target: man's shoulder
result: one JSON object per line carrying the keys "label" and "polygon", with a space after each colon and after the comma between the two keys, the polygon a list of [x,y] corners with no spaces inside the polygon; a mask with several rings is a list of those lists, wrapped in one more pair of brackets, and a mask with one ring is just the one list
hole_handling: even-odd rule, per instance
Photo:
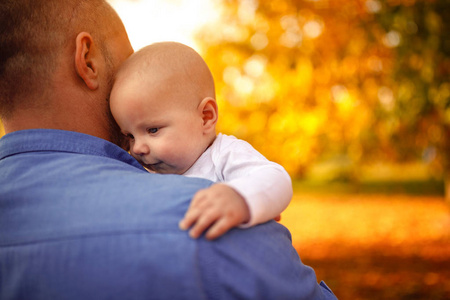
{"label": "man's shoulder", "polygon": [[59,152],[45,152],[21,153],[0,162],[0,167],[4,171],[0,177],[0,200],[12,211],[22,212],[10,219],[11,214],[4,211],[5,215],[0,212],[0,222],[28,225],[15,228],[6,234],[19,240],[10,242],[30,242],[40,240],[58,239],[62,237],[99,235],[117,232],[143,231],[154,228],[169,230],[178,230],[178,222],[184,214],[193,196],[199,189],[208,187],[212,182],[202,179],[185,177],[178,175],[165,175],[151,174],[134,166],[110,157],[89,155],[81,153]]}

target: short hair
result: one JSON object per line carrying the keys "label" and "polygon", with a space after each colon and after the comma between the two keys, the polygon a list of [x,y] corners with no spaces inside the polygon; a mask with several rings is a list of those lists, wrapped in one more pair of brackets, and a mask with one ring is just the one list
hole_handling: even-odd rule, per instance
{"label": "short hair", "polygon": [[0,0],[0,117],[5,118],[9,117],[15,109],[29,105],[33,105],[33,95],[44,95],[51,82],[51,77],[56,68],[55,64],[63,53],[62,49],[72,43],[75,50],[75,42],[77,34],[82,31],[86,31],[90,33],[99,45],[100,49],[107,55],[107,50],[104,33],[106,28],[113,22],[120,22],[119,18],[112,7],[104,0]]}

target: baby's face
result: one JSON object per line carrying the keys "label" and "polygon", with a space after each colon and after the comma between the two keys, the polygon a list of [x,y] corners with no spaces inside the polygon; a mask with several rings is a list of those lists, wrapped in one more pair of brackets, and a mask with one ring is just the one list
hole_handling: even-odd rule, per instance
{"label": "baby's face", "polygon": [[[129,138],[130,146],[130,153],[146,168],[157,173],[172,174],[182,174],[188,170],[208,146],[209,142],[207,138],[203,133],[202,125],[203,121],[194,101],[190,101],[193,105],[179,105],[180,94],[175,93],[165,86],[161,85],[154,88],[150,88],[139,80],[128,79],[114,84],[110,99],[111,111],[123,134]],[[191,97],[185,94],[181,97]]]}

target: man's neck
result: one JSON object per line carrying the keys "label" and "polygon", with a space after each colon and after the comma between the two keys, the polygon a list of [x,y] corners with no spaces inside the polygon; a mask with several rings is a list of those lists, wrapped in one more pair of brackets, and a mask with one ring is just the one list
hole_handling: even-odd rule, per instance
{"label": "man's neck", "polygon": [[79,132],[98,137],[113,142],[112,139],[110,129],[105,126],[100,126],[108,121],[101,122],[93,117],[89,118],[85,115],[77,117],[75,113],[69,114],[58,114],[50,112],[50,109],[45,111],[23,110],[19,112],[15,112],[11,117],[2,120],[4,127],[6,133],[10,133],[15,131],[31,129],[55,129]]}

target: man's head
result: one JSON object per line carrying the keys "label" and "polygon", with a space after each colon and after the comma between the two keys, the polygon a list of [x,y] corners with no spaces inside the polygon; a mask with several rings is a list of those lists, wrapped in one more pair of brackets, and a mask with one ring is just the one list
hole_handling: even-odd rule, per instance
{"label": "man's head", "polygon": [[[112,78],[119,64],[133,52],[122,23],[113,9],[103,0],[1,0],[0,5],[0,116],[3,120],[7,131],[31,128],[55,128],[91,133],[86,129],[79,129],[76,123],[88,123],[92,126],[99,122],[98,127],[109,127],[106,100],[109,96]],[[78,115],[85,115],[89,105],[93,114],[80,119]],[[108,138],[94,129],[93,135]],[[19,122],[19,117],[28,119],[28,124],[23,120]],[[78,120],[72,120],[70,115],[77,116]]]}
{"label": "man's head", "polygon": [[173,173],[182,174],[191,166],[213,141],[215,137],[215,125],[218,117],[213,78],[206,64],[199,54],[189,47],[182,44],[171,42],[153,44],[144,48],[133,55],[122,65],[117,74],[111,95],[111,110],[123,133],[131,138],[130,149],[131,154],[147,168],[160,173]]}

